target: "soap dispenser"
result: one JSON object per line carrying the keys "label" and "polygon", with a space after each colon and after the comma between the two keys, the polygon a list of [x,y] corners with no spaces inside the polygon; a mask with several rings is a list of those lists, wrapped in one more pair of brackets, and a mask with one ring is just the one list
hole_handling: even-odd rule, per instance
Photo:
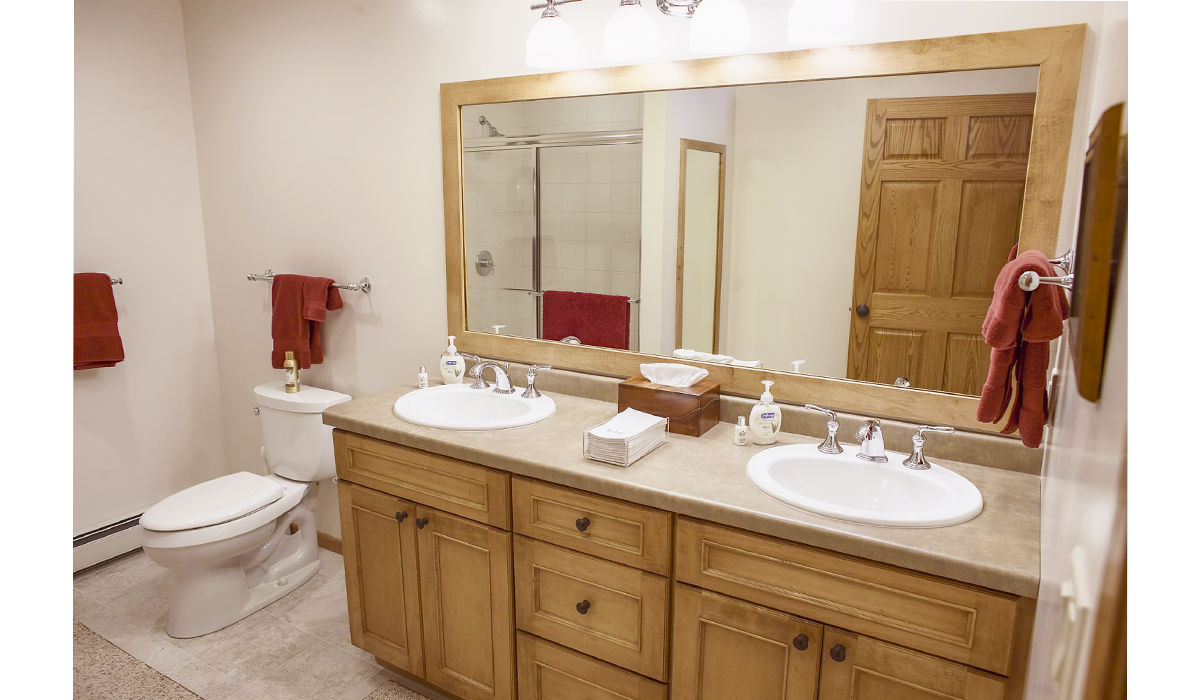
{"label": "soap dispenser", "polygon": [[447,336],[449,343],[447,348],[440,358],[439,369],[444,384],[462,384],[465,368],[465,361],[454,344],[455,336]]}
{"label": "soap dispenser", "polygon": [[777,439],[777,435],[781,428],[781,412],[779,408],[774,402],[770,389],[774,382],[769,380],[762,380],[765,390],[761,396],[759,403],[754,406],[750,413],[749,421],[752,443],[759,445],[767,445],[774,444]]}

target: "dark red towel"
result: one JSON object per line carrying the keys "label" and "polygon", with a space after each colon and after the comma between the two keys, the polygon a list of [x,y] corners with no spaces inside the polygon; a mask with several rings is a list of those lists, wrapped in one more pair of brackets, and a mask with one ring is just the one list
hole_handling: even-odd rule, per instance
{"label": "dark red towel", "polygon": [[118,329],[118,317],[110,278],[105,273],[76,273],[74,277],[74,369],[78,370],[112,366],[124,360],[123,346]]}
{"label": "dark red towel", "polygon": [[568,336],[576,336],[582,344],[619,349],[629,349],[630,331],[630,310],[629,297],[588,293],[557,291],[546,291],[543,296],[542,338],[559,341]]}
{"label": "dark red towel", "polygon": [[273,348],[271,358],[272,366],[282,370],[286,351],[291,350],[303,369],[323,362],[323,352],[320,334],[321,324],[325,319],[327,310],[341,309],[343,305],[339,290],[333,286],[333,280],[329,278],[282,274],[276,274],[272,283],[272,327]]}
{"label": "dark red towel", "polygon": [[1042,253],[1030,250],[1017,256],[1015,246],[1006,264],[997,277],[992,301],[983,323],[982,332],[986,343],[993,348],[988,375],[981,393],[976,419],[982,422],[998,423],[1004,416],[1012,400],[1013,407],[1002,433],[1020,432],[1023,443],[1030,448],[1040,446],[1047,413],[1046,374],[1049,364],[1049,342],[1062,334],[1064,321],[1070,314],[1064,288],[1044,284],[1032,292],[1024,292],[1017,283],[1022,274],[1030,270],[1041,276],[1055,276],[1054,268]]}

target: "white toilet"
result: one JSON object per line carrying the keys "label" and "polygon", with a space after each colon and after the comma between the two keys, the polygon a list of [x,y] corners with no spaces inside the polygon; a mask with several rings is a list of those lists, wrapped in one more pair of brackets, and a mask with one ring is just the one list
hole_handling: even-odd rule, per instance
{"label": "white toilet", "polygon": [[171,571],[173,582],[167,631],[171,637],[189,638],[216,631],[250,615],[303,584],[320,568],[313,510],[319,481],[335,476],[332,428],[322,424],[322,410],[351,399],[350,395],[306,386],[296,393],[286,393],[282,382],[260,385],[254,389],[260,413],[264,446],[261,454],[271,474],[266,477],[244,471],[204,482],[168,497],[145,512],[141,519],[141,544],[150,559]]}

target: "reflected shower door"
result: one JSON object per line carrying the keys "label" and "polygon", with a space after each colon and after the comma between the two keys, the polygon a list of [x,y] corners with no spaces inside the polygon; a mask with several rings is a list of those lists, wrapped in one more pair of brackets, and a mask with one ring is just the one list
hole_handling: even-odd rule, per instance
{"label": "reflected shower door", "polygon": [[535,263],[536,258],[537,222],[535,218],[535,148],[522,148],[464,152],[463,157],[464,183],[464,211],[468,300],[467,330],[534,338],[538,337],[536,292],[538,287]]}

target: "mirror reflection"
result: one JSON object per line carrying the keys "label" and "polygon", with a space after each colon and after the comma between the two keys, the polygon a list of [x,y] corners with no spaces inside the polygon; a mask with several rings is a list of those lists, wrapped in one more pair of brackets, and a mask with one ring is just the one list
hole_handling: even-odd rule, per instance
{"label": "mirror reflection", "polygon": [[468,329],[832,377],[978,395],[988,368],[988,349],[979,333],[996,275],[1017,243],[1038,70],[1025,68],[571,98],[470,106],[462,109]]}

